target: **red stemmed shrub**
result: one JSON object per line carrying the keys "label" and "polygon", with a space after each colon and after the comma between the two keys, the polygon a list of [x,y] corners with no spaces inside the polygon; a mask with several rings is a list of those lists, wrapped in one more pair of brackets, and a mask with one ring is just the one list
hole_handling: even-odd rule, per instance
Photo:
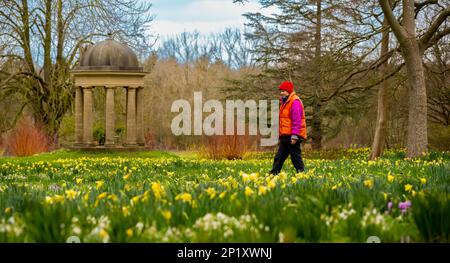
{"label": "red stemmed shrub", "polygon": [[28,156],[39,153],[48,151],[50,146],[48,137],[43,126],[35,122],[29,117],[23,117],[17,124],[15,128],[11,131],[4,142],[4,145],[6,149],[6,154],[14,156]]}

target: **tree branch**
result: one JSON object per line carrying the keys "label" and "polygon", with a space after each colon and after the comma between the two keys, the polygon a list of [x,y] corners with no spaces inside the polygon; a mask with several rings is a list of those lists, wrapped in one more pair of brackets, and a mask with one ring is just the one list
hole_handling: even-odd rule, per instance
{"label": "tree branch", "polygon": [[0,129],[0,133],[4,133],[14,128],[17,122],[22,115],[22,113],[25,108],[29,103],[30,102],[25,102],[21,107],[14,118],[14,119],[11,125],[8,127],[1,130]]}
{"label": "tree branch", "polygon": [[43,86],[45,85],[45,81],[39,76],[33,73],[27,72],[19,72],[12,74],[11,74],[1,71],[3,73],[9,74],[9,77],[4,80],[4,81],[0,83],[0,87],[1,87],[5,86],[8,82],[17,77],[22,76],[26,76],[31,77],[39,81]]}
{"label": "tree branch", "polygon": [[405,29],[401,26],[399,22],[394,15],[391,7],[388,0],[379,0],[379,3],[382,8],[384,14],[392,30],[397,37],[398,41],[402,43],[403,42],[404,42],[403,38],[405,38],[406,34]]}
{"label": "tree branch", "polygon": [[325,102],[328,101],[335,96],[340,94],[341,93],[341,89],[345,87],[348,82],[356,75],[363,72],[367,72],[370,70],[375,69],[379,67],[387,61],[395,52],[399,50],[398,46],[397,48],[390,50],[386,55],[381,57],[373,63],[368,67],[358,70],[348,75],[341,85],[336,88],[333,93],[326,97],[321,99],[321,102]]}
{"label": "tree branch", "polygon": [[445,9],[444,9],[432,23],[430,27],[425,33],[419,40],[419,45],[421,46],[422,50],[424,50],[423,48],[427,47],[434,34],[436,33],[441,25],[441,24],[445,22],[448,16],[450,16],[450,6],[449,6]]}
{"label": "tree branch", "polygon": [[438,2],[438,0],[425,0],[425,1],[418,3],[420,2],[416,2],[414,3],[415,9],[415,18],[416,18],[418,14],[422,9],[428,5],[433,4],[437,4]]}
{"label": "tree branch", "polygon": [[372,84],[365,86],[358,86],[344,90],[338,93],[337,95],[340,97],[345,94],[353,91],[360,90],[368,90],[380,84],[389,79],[395,75],[402,69],[405,64],[406,63],[402,63],[393,70],[390,74],[386,75],[382,78]]}
{"label": "tree branch", "polygon": [[450,27],[449,27],[442,30],[437,33],[431,38],[426,46],[424,46],[424,50],[425,50],[434,45],[437,44],[440,39],[450,34]]}

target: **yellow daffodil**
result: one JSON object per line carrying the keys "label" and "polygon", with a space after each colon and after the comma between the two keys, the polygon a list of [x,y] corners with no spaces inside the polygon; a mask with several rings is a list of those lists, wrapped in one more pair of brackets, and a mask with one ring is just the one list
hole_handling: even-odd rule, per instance
{"label": "yellow daffodil", "polygon": [[103,187],[104,185],[104,181],[96,181],[96,188],[99,189]]}
{"label": "yellow daffodil", "polygon": [[276,187],[276,180],[275,179],[271,179],[268,183],[268,188],[272,189]]}
{"label": "yellow daffodil", "polygon": [[392,183],[394,180],[394,176],[389,173],[391,172],[389,172],[387,177],[387,181],[390,183]]}
{"label": "yellow daffodil", "polygon": [[248,177],[251,181],[256,182],[257,178],[258,180],[259,174],[257,173],[251,173]]}
{"label": "yellow daffodil", "polygon": [[75,191],[72,189],[68,190],[65,191],[66,195],[66,198],[70,200],[72,200],[76,198],[78,196],[79,192]]}
{"label": "yellow daffodil", "polygon": [[245,189],[245,194],[246,196],[250,196],[253,195],[254,191],[249,187],[247,186]]}
{"label": "yellow daffodil", "polygon": [[421,184],[426,184],[427,181],[426,178],[421,178],[420,180]]}
{"label": "yellow daffodil", "polygon": [[215,197],[217,193],[215,189],[211,187],[210,187],[204,191],[209,195],[210,199],[214,199],[214,197]]}
{"label": "yellow daffodil", "polygon": [[404,184],[404,188],[406,192],[411,192],[413,187],[411,184],[406,184],[405,186]]}
{"label": "yellow daffodil", "polygon": [[298,178],[294,176],[294,177],[291,178],[291,182],[292,184],[296,184],[296,183],[298,180]]}
{"label": "yellow daffodil", "polygon": [[108,199],[114,202],[118,201],[118,197],[114,194],[110,194],[108,197]]}
{"label": "yellow daffodil", "polygon": [[285,181],[287,177],[287,174],[284,172],[280,172],[279,175],[280,180]]}
{"label": "yellow daffodil", "polygon": [[133,236],[133,232],[132,228],[130,228],[126,230],[126,233],[127,237],[132,237]]}
{"label": "yellow daffodil", "polygon": [[138,203],[141,197],[142,196],[134,196],[136,197],[132,197],[130,203],[131,201],[131,205],[134,205]]}
{"label": "yellow daffodil", "polygon": [[51,197],[47,196],[45,200],[46,200],[46,203],[52,204],[56,203],[60,203],[64,202],[65,198],[64,196],[60,195],[55,195]]}
{"label": "yellow daffodil", "polygon": [[267,191],[267,187],[263,186],[259,186],[258,189],[258,195],[265,195]]}
{"label": "yellow daffodil", "polygon": [[87,193],[83,196],[85,197],[83,198],[86,203],[89,199],[89,193]]}
{"label": "yellow daffodil", "polygon": [[367,180],[364,181],[364,186],[370,189],[372,189],[374,185],[374,181],[371,179]]}
{"label": "yellow daffodil", "polygon": [[183,194],[178,194],[175,198],[175,200],[182,200],[184,202],[190,203],[192,201],[192,197],[191,194],[187,193],[181,193]]}
{"label": "yellow daffodil", "polygon": [[130,215],[130,210],[128,206],[123,206],[122,208],[122,212],[124,216],[126,216]]}
{"label": "yellow daffodil", "polygon": [[102,229],[101,229],[99,233],[99,235],[102,239],[106,239],[109,238],[108,232],[106,230]]}
{"label": "yellow daffodil", "polygon": [[97,200],[101,200],[105,198],[108,194],[107,192],[102,192],[104,193],[99,194],[97,198],[99,199]]}
{"label": "yellow daffodil", "polygon": [[153,182],[151,186],[151,188],[155,197],[160,200],[165,193],[164,187],[158,182]]}
{"label": "yellow daffodil", "polygon": [[171,211],[167,210],[162,210],[164,211],[161,211],[162,216],[168,221],[170,221],[170,220],[172,216]]}

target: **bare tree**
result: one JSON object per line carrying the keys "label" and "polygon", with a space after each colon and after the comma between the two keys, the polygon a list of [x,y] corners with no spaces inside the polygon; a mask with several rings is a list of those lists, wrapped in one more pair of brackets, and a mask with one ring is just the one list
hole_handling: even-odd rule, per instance
{"label": "bare tree", "polygon": [[[22,110],[27,106],[32,112],[34,119],[45,124],[48,133],[56,141],[61,119],[70,107],[73,99],[72,83],[69,74],[70,69],[77,63],[79,51],[83,44],[92,41],[95,37],[104,36],[109,32],[114,32],[119,39],[128,39],[134,46],[149,49],[148,34],[144,33],[152,18],[149,14],[150,4],[144,4],[137,0],[72,0],[68,1],[56,0],[41,0],[37,1],[17,0],[0,2],[0,17],[1,45],[8,43],[7,48],[0,55],[0,60],[7,61],[17,66],[0,69],[0,99],[7,100],[10,94],[20,94],[22,99],[18,102],[23,104]],[[14,121],[5,130],[9,129],[15,125]]]}
{"label": "bare tree", "polygon": [[[379,0],[379,3],[388,22],[400,45],[401,52],[405,62],[408,79],[409,97],[409,111],[408,128],[407,151],[407,156],[411,158],[420,156],[428,152],[427,123],[427,101],[425,77],[423,63],[423,55],[425,51],[439,41],[441,38],[450,33],[450,27],[448,24],[448,18],[450,15],[450,5],[448,1],[429,0],[419,3],[415,3],[414,0],[402,0],[401,9],[402,20],[396,17],[388,0]],[[422,9],[426,9],[429,6],[436,6],[439,10],[434,20],[422,34],[418,35],[416,31],[416,20],[417,15]]]}
{"label": "bare tree", "polygon": [[[380,86],[378,90],[377,111],[377,116],[375,132],[370,154],[369,159],[373,160],[380,156],[384,149],[386,139],[388,115],[388,108],[389,104],[388,99],[388,94],[389,84],[387,79]],[[384,29],[382,33],[382,43],[380,56],[381,58],[386,57],[389,53],[389,28],[388,23],[386,17],[383,22]],[[386,75],[388,70],[388,59],[380,67],[380,72],[382,76]]]}
{"label": "bare tree", "polygon": [[295,80],[301,88],[301,94],[306,106],[310,106],[309,115],[313,117],[309,121],[311,144],[314,149],[321,148],[325,130],[324,113],[328,111],[327,106],[333,99],[344,100],[343,107],[353,107],[348,103],[357,97],[366,96],[368,90],[374,87],[396,74],[401,69],[401,65],[377,79],[373,79],[370,73],[379,68],[394,52],[388,54],[379,59],[374,58],[374,54],[378,49],[381,42],[378,36],[382,30],[382,23],[378,18],[381,12],[372,1],[352,1],[345,5],[338,1],[326,0],[304,1],[286,1],[263,0],[259,1],[264,8],[271,7],[277,7],[280,12],[267,16],[257,13],[246,14],[248,24],[254,31],[246,36],[254,41],[254,46],[253,50],[256,54],[256,63],[265,67],[267,76],[271,74],[279,78]]}
{"label": "bare tree", "polygon": [[206,35],[201,35],[198,31],[188,32],[184,32],[168,39],[165,39],[158,50],[159,57],[164,59],[171,58],[175,58],[180,64],[191,63],[201,58],[206,58],[212,63],[221,62],[232,68],[237,69],[250,66],[252,62],[252,55],[250,51],[251,42],[245,39],[244,32],[237,28],[226,28],[223,32],[213,33]]}
{"label": "bare tree", "polygon": [[450,61],[450,45],[448,41],[444,44],[440,45],[436,44],[431,48],[429,63],[424,63],[426,71],[427,85],[428,109],[428,115],[430,122],[431,122],[445,126],[450,126],[450,67],[449,63]]}

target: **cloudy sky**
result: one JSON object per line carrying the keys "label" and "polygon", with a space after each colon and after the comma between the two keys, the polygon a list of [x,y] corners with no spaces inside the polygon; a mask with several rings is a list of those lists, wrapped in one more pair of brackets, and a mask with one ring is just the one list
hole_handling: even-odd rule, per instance
{"label": "cloudy sky", "polygon": [[152,13],[156,16],[151,28],[152,33],[160,36],[160,38],[165,38],[186,31],[198,30],[202,33],[220,32],[227,27],[243,27],[246,19],[241,15],[247,12],[253,12],[270,13],[271,10],[261,10],[258,2],[254,0],[250,1],[245,4],[234,4],[232,0],[152,0]]}

